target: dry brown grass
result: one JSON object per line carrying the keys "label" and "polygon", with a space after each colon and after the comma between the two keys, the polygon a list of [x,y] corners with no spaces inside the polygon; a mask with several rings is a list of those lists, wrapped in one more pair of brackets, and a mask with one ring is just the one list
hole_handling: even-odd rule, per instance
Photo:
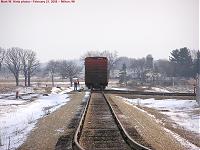
{"label": "dry brown grass", "polygon": [[15,91],[16,87],[14,84],[0,84],[0,93],[4,93],[13,92]]}

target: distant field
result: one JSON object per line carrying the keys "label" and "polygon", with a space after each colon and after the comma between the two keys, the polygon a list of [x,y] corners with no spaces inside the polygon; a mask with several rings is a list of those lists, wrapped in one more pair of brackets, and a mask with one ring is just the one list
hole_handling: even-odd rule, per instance
{"label": "distant field", "polygon": [[[0,80],[0,93],[6,93],[15,92],[18,87],[20,87],[24,86],[24,81],[22,80],[20,80],[19,85],[20,86],[16,87],[16,84],[14,80]],[[32,81],[31,84],[32,87],[50,87],[52,86],[52,82],[47,80],[39,80],[41,81],[37,80],[39,81]],[[55,81],[54,84],[56,86],[68,87],[70,86],[70,82],[62,81]]]}

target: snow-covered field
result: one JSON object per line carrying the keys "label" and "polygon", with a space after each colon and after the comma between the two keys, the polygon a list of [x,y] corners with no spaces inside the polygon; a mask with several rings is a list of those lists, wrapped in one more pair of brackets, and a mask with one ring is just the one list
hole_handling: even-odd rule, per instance
{"label": "snow-covered field", "polygon": [[[146,99],[139,99],[141,98],[136,99],[132,99],[122,98],[124,101],[130,104],[133,104],[136,108],[142,110],[140,111],[145,111],[136,106],[138,106],[142,107],[143,106],[151,108],[153,108],[166,115],[180,126],[184,128],[184,129],[195,133],[199,135],[200,137],[200,114],[198,113],[199,109],[199,107],[196,101],[197,100],[185,100],[169,99],[155,100],[154,98]],[[166,129],[169,133],[170,133],[179,141],[188,141],[178,136],[173,132]],[[193,145],[194,144],[189,143],[186,147],[189,145],[190,149],[200,149]],[[153,116],[150,114],[149,114],[146,112],[149,116]],[[159,121],[160,123],[160,120],[156,120]]]}
{"label": "snow-covered field", "polygon": [[[28,133],[32,130],[37,122],[38,119],[54,111],[60,107],[65,104],[70,100],[68,94],[67,96],[67,92],[74,90],[69,88],[65,89],[54,88],[53,87],[52,92],[49,96],[44,96],[36,94],[33,93],[33,91],[29,91],[32,89],[21,91],[20,93],[30,93],[30,92],[34,94],[30,94],[26,95],[21,99],[16,100],[12,93],[6,94],[9,96],[4,98],[5,94],[4,95],[0,95],[1,99],[0,100],[0,148],[1,150],[14,149],[21,145],[26,138]],[[34,100],[29,100],[31,99],[33,95],[38,98]]]}
{"label": "snow-covered field", "polygon": [[146,99],[139,99],[141,98],[135,99],[130,99],[122,98],[126,101],[132,104],[154,108],[158,110],[160,110],[160,112],[167,115],[168,116],[178,124],[191,131],[193,131],[197,133],[200,133],[200,114],[195,114],[193,113],[194,111],[199,109],[199,107],[196,101],[197,100],[181,100],[171,99],[155,100],[154,98]]}

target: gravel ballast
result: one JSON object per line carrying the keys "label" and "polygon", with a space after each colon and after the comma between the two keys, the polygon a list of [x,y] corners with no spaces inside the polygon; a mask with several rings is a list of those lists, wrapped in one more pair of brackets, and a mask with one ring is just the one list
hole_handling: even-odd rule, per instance
{"label": "gravel ballast", "polygon": [[160,150],[181,150],[185,149],[174,137],[166,132],[160,123],[156,122],[157,121],[153,118],[148,116],[146,113],[135,107],[134,106],[124,102],[121,98],[113,96],[111,96],[112,99],[114,103],[118,106],[121,111],[127,118],[127,119],[132,126],[136,128],[137,131],[147,143],[151,145],[153,149]]}

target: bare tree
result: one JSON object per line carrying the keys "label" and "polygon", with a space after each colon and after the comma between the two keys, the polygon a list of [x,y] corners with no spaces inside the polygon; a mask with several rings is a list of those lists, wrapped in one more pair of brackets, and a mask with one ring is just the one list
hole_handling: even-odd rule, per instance
{"label": "bare tree", "polygon": [[171,77],[173,73],[173,69],[174,71],[173,66],[169,61],[169,60],[164,59],[160,59],[156,61],[155,60],[155,65],[157,68],[159,73],[165,76]]}
{"label": "bare tree", "polygon": [[78,74],[79,73],[81,72],[82,68],[72,61],[69,61],[69,66],[67,70],[68,78],[70,79],[71,87],[72,85],[73,80],[72,82],[73,77],[76,77]]}
{"label": "bare tree", "polygon": [[28,86],[26,85],[30,86],[30,83],[31,77],[36,71],[39,67],[40,63],[39,65],[39,62],[36,57],[36,53],[34,51],[30,50],[22,50],[21,60],[22,64],[22,69],[25,80],[25,86]]}
{"label": "bare tree", "polygon": [[59,65],[59,72],[62,78],[65,79],[69,78],[70,79],[70,83],[72,87],[73,78],[78,76],[78,74],[82,71],[82,67],[77,65],[74,61],[68,61],[64,60],[60,62]]}
{"label": "bare tree", "polygon": [[58,62],[60,63],[59,64],[58,71],[62,79],[66,79],[68,76],[68,72],[67,71],[69,67],[68,61],[66,60],[62,60]]}
{"label": "bare tree", "polygon": [[117,61],[117,51],[111,52],[106,50],[102,52],[96,51],[89,51],[84,55],[80,58],[83,60],[86,58],[84,57],[107,57],[108,61],[108,73],[110,77],[110,73],[114,68]]}
{"label": "bare tree", "polygon": [[24,76],[25,81],[24,82],[25,86],[27,86],[27,80],[28,76],[27,78],[28,74],[28,51],[24,50],[22,50],[21,60],[22,66],[22,72]]}
{"label": "bare tree", "polygon": [[11,72],[14,76],[16,81],[16,86],[20,85],[19,84],[19,75],[21,67],[21,63],[22,49],[16,47],[12,47],[14,48],[11,48],[6,51],[5,58],[5,63],[7,67]]}
{"label": "bare tree", "polygon": [[120,70],[124,63],[126,66],[128,71],[130,69],[130,65],[134,58],[130,58],[125,56],[121,57],[118,57],[116,61],[115,66],[114,68]]}
{"label": "bare tree", "polygon": [[87,51],[82,57],[81,55],[81,60],[83,60],[84,61],[86,57],[98,57],[102,56],[102,53],[98,51]]}
{"label": "bare tree", "polygon": [[195,60],[197,58],[197,54],[198,50],[192,49],[194,50],[190,50],[190,53],[193,60]]}
{"label": "bare tree", "polygon": [[31,50],[26,50],[27,54],[27,72],[28,82],[28,86],[30,86],[31,78],[36,72],[39,68],[40,65],[39,61],[36,56],[36,52],[35,52]]}
{"label": "bare tree", "polygon": [[144,82],[145,78],[145,58],[140,58],[142,59],[133,59],[131,63],[130,68],[134,71],[137,76],[137,78],[141,79],[139,80],[143,82]]}
{"label": "bare tree", "polygon": [[117,51],[111,52],[106,50],[102,52],[102,56],[109,58],[108,59],[108,74],[110,77],[110,72],[113,71],[114,68],[117,61]]}
{"label": "bare tree", "polygon": [[46,72],[47,70],[49,74],[50,74],[52,82],[52,86],[54,86],[54,77],[58,69],[58,61],[52,60],[50,60],[47,65],[46,68]]}
{"label": "bare tree", "polygon": [[5,49],[4,49],[0,47],[0,70],[1,72],[2,64],[4,59],[5,53],[6,52]]}

